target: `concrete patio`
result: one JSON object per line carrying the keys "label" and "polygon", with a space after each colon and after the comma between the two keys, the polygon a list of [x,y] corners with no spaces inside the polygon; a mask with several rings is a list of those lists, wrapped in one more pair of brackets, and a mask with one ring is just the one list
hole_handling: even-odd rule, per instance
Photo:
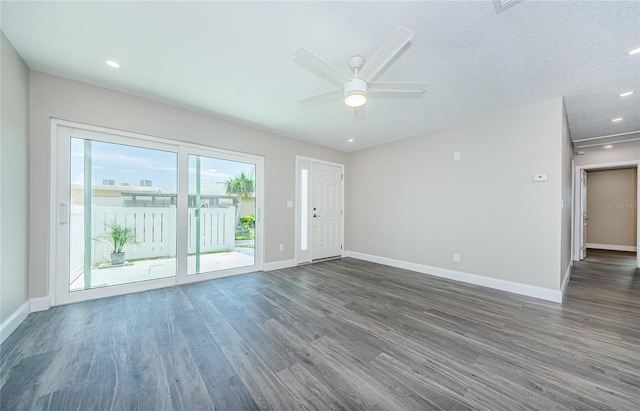
{"label": "concrete patio", "polygon": [[[176,258],[157,258],[127,262],[123,265],[119,266],[104,265],[100,267],[92,269],[92,288],[106,287],[116,285],[176,276]],[[236,251],[228,252],[204,254],[200,255],[200,273],[203,273],[253,265],[254,264],[253,249],[237,247]],[[84,274],[80,272],[73,275],[70,282],[70,291],[78,291],[84,289]],[[195,274],[196,259],[194,255],[189,255],[187,263],[187,274]]]}

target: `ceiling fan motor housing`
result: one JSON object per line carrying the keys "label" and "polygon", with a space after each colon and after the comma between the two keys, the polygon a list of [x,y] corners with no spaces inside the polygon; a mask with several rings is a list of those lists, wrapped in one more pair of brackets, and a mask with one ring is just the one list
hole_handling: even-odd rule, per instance
{"label": "ceiling fan motor housing", "polygon": [[344,95],[345,97],[352,94],[360,94],[367,95],[368,89],[367,82],[361,79],[356,78],[349,81],[345,83],[344,88]]}

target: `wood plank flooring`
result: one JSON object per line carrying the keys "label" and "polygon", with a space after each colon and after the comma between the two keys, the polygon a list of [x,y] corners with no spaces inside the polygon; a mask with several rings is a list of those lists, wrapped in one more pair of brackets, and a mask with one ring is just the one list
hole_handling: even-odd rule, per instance
{"label": "wood plank flooring", "polygon": [[633,267],[592,262],[576,262],[563,305],[448,281],[349,258],[266,273],[258,273],[58,307],[31,315],[0,347],[0,409],[5,410],[435,410],[553,410],[557,409],[640,410],[640,273]]}
{"label": "wood plank flooring", "polygon": [[586,262],[590,262],[608,264],[623,265],[635,267],[637,265],[636,252],[617,251],[594,249],[587,249]]}

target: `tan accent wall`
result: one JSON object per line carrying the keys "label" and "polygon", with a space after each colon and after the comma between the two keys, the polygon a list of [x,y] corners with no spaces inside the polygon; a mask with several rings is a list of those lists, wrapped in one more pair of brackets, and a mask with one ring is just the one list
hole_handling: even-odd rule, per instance
{"label": "tan accent wall", "polygon": [[630,246],[637,246],[637,168],[632,168],[621,169],[593,171],[587,171],[587,214],[589,219],[587,226],[587,244],[594,244]]}

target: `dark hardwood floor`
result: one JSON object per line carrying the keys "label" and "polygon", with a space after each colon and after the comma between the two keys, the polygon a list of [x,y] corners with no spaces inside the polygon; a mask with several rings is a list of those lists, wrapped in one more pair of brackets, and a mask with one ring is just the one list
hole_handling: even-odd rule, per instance
{"label": "dark hardwood floor", "polygon": [[640,410],[640,274],[634,267],[593,262],[576,262],[563,305],[556,304],[475,286],[453,282],[353,259],[342,259],[267,273],[253,274],[52,308],[48,311],[32,314],[0,347],[0,410],[233,410],[256,409],[289,410],[317,409],[374,410],[512,410],[527,409]]}

